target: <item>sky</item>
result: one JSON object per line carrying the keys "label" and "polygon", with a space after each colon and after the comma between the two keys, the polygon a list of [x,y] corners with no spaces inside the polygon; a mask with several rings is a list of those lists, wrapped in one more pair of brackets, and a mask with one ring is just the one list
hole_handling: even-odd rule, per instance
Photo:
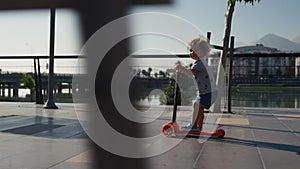
{"label": "sky", "polygon": [[[253,7],[251,4],[237,3],[235,8],[232,25],[232,35],[235,36],[237,44],[241,42],[247,44],[259,39],[265,35],[271,33],[278,35],[291,40],[300,34],[300,24],[299,20],[300,12],[299,8],[300,6],[300,1],[290,0],[283,1],[279,0],[261,0],[260,3],[255,3]],[[132,9],[132,12],[164,12],[178,16],[187,20],[198,27],[205,35],[208,31],[212,32],[212,43],[221,45],[224,31],[225,19],[224,15],[225,15],[227,8],[227,0],[174,0],[173,5],[157,6],[151,6],[143,7],[139,6]]]}
{"label": "sky", "polygon": [[[300,1],[296,0],[261,0],[260,3],[251,4],[237,3],[234,13],[232,25],[232,35],[235,36],[236,46],[245,45],[259,39],[265,35],[271,33],[278,35],[291,40],[300,35],[300,23],[298,18],[300,15]],[[35,10],[33,11],[1,11],[0,14],[0,55],[4,56],[11,55],[48,55],[49,51],[49,30],[50,10]],[[169,14],[184,20],[190,24],[196,27],[205,35],[208,31],[212,32],[211,43],[221,45],[224,29],[227,0],[173,0],[173,4],[163,5],[137,5],[128,9],[128,14],[132,14],[148,12],[159,12]],[[79,17],[73,10],[57,10],[56,23],[56,38],[55,53],[58,55],[77,54],[84,43],[81,38]],[[134,41],[133,45],[137,50],[144,49],[150,46],[171,52],[186,53],[186,46],[173,39],[166,37],[155,35],[141,35],[133,37]],[[5,71],[10,71],[24,69],[33,70],[32,65],[32,61],[20,62],[0,60],[0,68]],[[66,61],[61,61],[55,64],[55,72],[72,72],[75,61],[70,62]],[[155,21],[147,20],[146,24],[141,24],[139,19],[130,21],[129,30],[135,30],[142,26],[151,26],[152,22],[158,23],[161,18],[157,17]],[[170,29],[170,33],[179,33],[184,34],[189,32],[177,27]],[[46,66],[48,60],[41,60],[42,71],[47,71]],[[182,41],[188,41],[187,38]]]}
{"label": "sky", "polygon": [[[0,31],[0,56],[8,56],[12,55],[23,56],[31,56],[38,55],[42,56],[49,55],[49,47],[50,15],[50,10],[43,9],[45,10],[26,10],[4,11],[0,11],[0,24],[1,22]],[[55,48],[55,55],[74,55],[78,54],[83,43],[81,36],[78,16],[76,12],[72,10],[58,9],[56,12],[56,25]],[[25,72],[32,72],[34,69],[32,60],[6,60],[0,59],[0,67],[3,72],[9,71],[14,72],[18,71]],[[55,72],[69,73],[73,73],[75,69],[74,66],[77,60],[60,60],[55,62]],[[48,72],[47,66],[48,62],[48,59],[41,59],[41,72]]]}
{"label": "sky", "polygon": [[[251,44],[265,35],[270,33],[278,35],[291,40],[300,35],[300,24],[299,19],[300,13],[299,9],[300,5],[300,1],[289,0],[285,1],[275,0],[262,0],[258,3],[254,3],[254,5],[242,3],[237,3],[235,9],[233,17],[231,35],[235,37],[235,46],[243,46]],[[131,9],[129,13],[158,12],[167,13],[186,20],[190,26],[195,26],[201,30],[202,35],[206,36],[206,32],[212,32],[211,44],[222,45],[225,21],[225,14],[227,10],[227,0],[174,0],[172,5],[141,6],[137,6]],[[163,49],[175,53],[185,53],[187,46],[179,43],[172,39],[167,40],[165,36],[144,35],[144,36],[135,37],[136,41],[134,45],[137,50],[149,47]],[[131,24],[133,29],[138,29],[140,27],[151,27],[164,18],[158,16],[154,21],[148,20],[145,22],[141,19]],[[190,30],[182,29],[180,26],[169,29],[170,34],[179,34],[183,32],[187,34],[187,38]],[[157,62],[159,65],[166,66],[167,62]],[[184,39],[183,41],[189,42],[192,39]],[[147,61],[148,65],[154,64],[151,62]]]}

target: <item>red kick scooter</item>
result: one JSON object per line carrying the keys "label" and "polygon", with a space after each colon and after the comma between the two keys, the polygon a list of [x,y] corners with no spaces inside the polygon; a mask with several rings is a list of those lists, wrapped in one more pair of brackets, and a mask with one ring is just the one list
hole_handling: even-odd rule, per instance
{"label": "red kick scooter", "polygon": [[162,133],[166,136],[172,136],[173,134],[177,135],[196,136],[203,135],[221,138],[223,138],[225,134],[225,131],[222,129],[218,128],[214,131],[212,132],[197,130],[199,131],[193,130],[181,130],[181,129],[180,125],[176,122],[177,114],[177,107],[178,95],[179,87],[177,83],[178,75],[178,71],[176,71],[175,90],[174,101],[173,108],[173,112],[172,121],[163,125],[162,128]]}

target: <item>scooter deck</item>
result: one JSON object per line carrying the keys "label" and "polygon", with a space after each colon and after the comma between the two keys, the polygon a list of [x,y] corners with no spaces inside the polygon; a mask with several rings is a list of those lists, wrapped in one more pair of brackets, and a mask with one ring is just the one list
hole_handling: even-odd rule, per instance
{"label": "scooter deck", "polygon": [[184,130],[176,131],[173,133],[176,135],[184,135],[188,137],[198,137],[202,135],[203,136],[207,136],[219,138],[223,138],[225,134],[225,131],[224,130],[219,128],[219,129],[216,130],[212,132],[208,131],[188,131]]}
{"label": "scooter deck", "polygon": [[170,136],[174,134],[176,135],[180,135],[196,137],[203,135],[208,136],[220,138],[223,138],[225,135],[225,131],[219,127],[214,131],[213,132],[205,131],[183,130],[181,130],[179,124],[170,122],[170,123],[163,125],[162,129],[162,133],[166,136]]}

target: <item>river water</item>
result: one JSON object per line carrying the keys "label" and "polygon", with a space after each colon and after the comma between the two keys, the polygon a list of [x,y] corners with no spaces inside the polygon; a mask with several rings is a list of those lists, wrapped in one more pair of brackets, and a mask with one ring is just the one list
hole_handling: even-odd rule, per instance
{"label": "river water", "polygon": [[275,107],[282,108],[300,108],[300,89],[297,87],[286,87],[284,88],[278,88],[274,89],[270,88],[267,90],[259,88],[250,88],[242,90],[233,90],[232,93],[232,106],[241,107],[268,107],[277,108]]}
{"label": "river water", "polygon": [[[300,108],[300,89],[298,88],[284,88],[272,90],[272,89],[267,91],[263,91],[257,88],[252,88],[254,89],[237,90],[233,89],[232,94],[232,106],[235,107],[250,107],[283,108]],[[155,105],[159,105],[161,104],[159,100],[159,95],[153,95],[149,97],[141,97],[143,98],[138,101],[138,104],[145,106]],[[222,99],[222,106],[226,106],[226,101],[224,96]]]}

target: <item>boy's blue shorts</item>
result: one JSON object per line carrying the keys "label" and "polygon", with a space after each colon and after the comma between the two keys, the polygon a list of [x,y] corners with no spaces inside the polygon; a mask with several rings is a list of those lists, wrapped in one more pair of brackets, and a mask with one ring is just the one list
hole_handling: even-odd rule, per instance
{"label": "boy's blue shorts", "polygon": [[212,92],[210,93],[200,94],[196,97],[195,102],[200,105],[204,107],[205,109],[209,109],[211,106],[215,101],[218,93],[216,92]]}

